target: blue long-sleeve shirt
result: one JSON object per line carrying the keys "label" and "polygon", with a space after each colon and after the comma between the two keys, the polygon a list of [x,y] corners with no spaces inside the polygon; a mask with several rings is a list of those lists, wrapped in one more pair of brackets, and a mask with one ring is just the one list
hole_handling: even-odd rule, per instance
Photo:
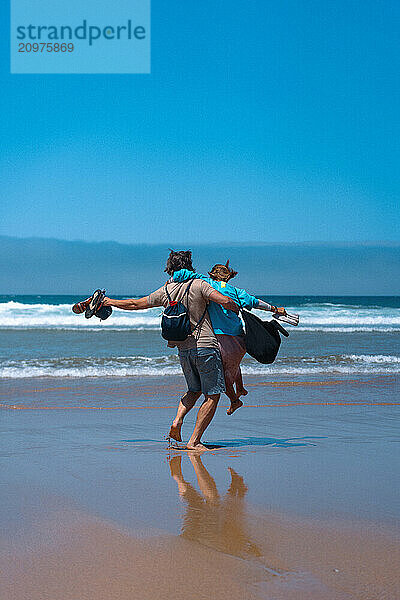
{"label": "blue long-sleeve shirt", "polygon": [[[241,306],[249,309],[258,307],[258,299],[246,292],[246,290],[234,287],[228,283],[216,281],[211,278],[195,272],[184,269],[175,272],[172,278],[173,282],[183,282],[195,278],[203,279],[215,289],[224,295],[233,299],[237,304],[241,303]],[[243,328],[241,320],[233,311],[227,310],[217,303],[210,302],[208,308],[209,315],[212,323],[215,334],[222,334],[235,336],[243,334]]]}

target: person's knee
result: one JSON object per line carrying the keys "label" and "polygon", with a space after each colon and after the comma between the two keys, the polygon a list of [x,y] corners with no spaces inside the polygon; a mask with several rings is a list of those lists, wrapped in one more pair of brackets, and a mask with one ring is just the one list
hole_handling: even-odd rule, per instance
{"label": "person's knee", "polygon": [[219,401],[220,397],[220,394],[213,394],[211,395],[205,395],[205,399],[206,401],[208,400],[212,402],[213,404],[217,405]]}
{"label": "person's knee", "polygon": [[201,392],[195,392],[188,390],[181,399],[181,401],[184,406],[193,405],[193,403],[197,401],[201,394]]}

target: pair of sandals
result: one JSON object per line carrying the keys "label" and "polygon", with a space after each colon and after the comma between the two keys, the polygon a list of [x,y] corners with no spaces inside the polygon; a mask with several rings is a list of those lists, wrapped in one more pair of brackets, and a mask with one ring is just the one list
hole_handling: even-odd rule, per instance
{"label": "pair of sandals", "polygon": [[102,320],[106,320],[112,313],[112,306],[103,306],[103,303],[106,291],[104,290],[97,289],[90,298],[84,301],[76,303],[72,308],[72,311],[76,314],[80,314],[84,312],[87,319],[92,318],[90,317],[95,316]]}
{"label": "pair of sandals", "polygon": [[276,319],[283,322],[288,323],[294,326],[298,326],[299,322],[299,315],[295,314],[290,314],[285,312],[285,314],[281,314],[277,313],[273,314],[274,319]]}

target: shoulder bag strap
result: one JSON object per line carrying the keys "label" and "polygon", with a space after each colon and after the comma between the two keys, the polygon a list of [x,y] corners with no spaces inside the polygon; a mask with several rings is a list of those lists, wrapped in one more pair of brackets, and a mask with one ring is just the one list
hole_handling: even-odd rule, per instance
{"label": "shoulder bag strap", "polygon": [[243,311],[243,307],[239,298],[236,287],[235,289],[235,295],[236,293],[237,302],[239,306],[239,311],[241,312]]}

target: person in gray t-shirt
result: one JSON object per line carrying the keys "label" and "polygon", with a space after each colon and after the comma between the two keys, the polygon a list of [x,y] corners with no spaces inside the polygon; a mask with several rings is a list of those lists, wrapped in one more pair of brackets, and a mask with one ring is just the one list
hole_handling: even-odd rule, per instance
{"label": "person in gray t-shirt", "polygon": [[[203,393],[205,398],[198,412],[195,428],[187,444],[187,449],[200,451],[208,449],[201,442],[201,437],[214,416],[220,396],[225,390],[225,383],[222,363],[218,345],[206,307],[210,301],[221,305],[228,310],[238,311],[238,305],[231,299],[216,290],[206,282],[202,280],[196,280],[191,283],[187,299],[187,307],[193,331],[186,340],[171,344],[177,347],[181,366],[185,377],[188,389],[179,402],[177,414],[170,428],[169,437],[177,441],[182,441],[181,430],[184,418]],[[112,306],[126,310],[138,310],[161,306],[167,307],[169,303],[165,286],[140,299],[117,300],[108,298],[104,299],[104,306]],[[179,270],[185,268],[193,270],[190,251],[183,251],[177,252],[171,251],[165,271],[170,275]],[[189,283],[168,283],[168,292],[173,301],[180,301],[186,293]]]}

